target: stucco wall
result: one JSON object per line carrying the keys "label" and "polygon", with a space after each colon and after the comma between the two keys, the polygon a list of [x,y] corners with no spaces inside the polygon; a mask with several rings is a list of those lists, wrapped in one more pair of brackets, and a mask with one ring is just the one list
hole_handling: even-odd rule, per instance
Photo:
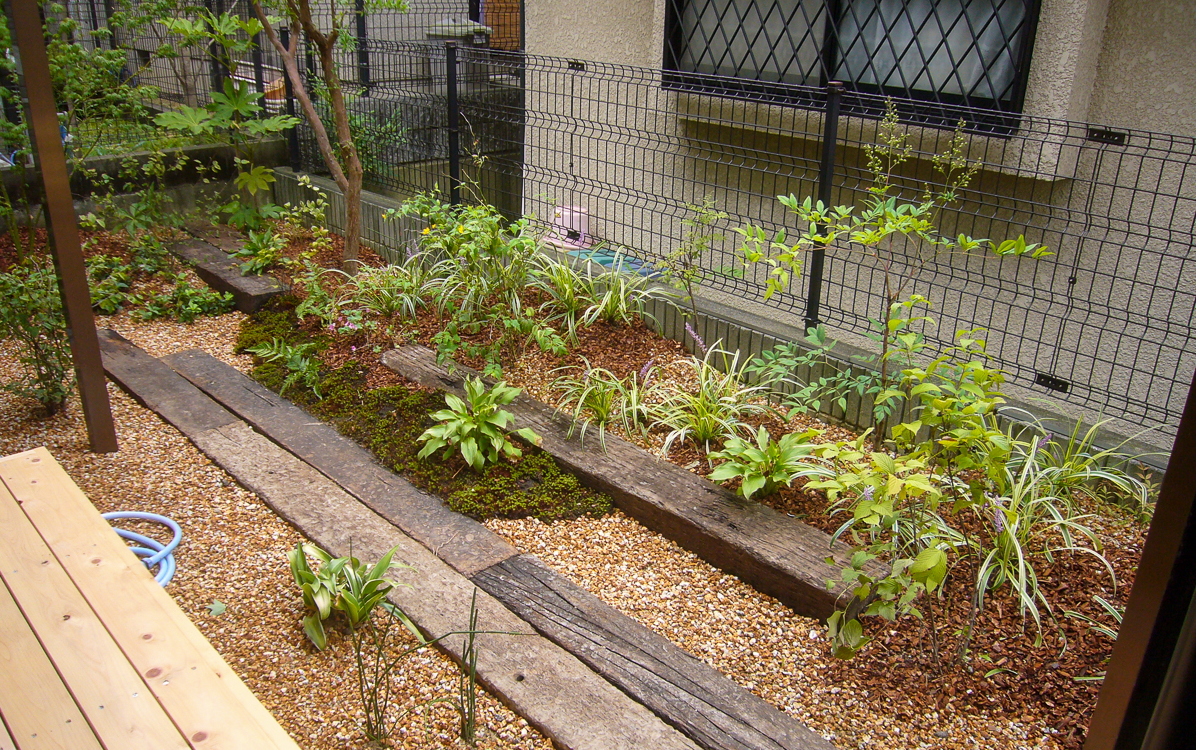
{"label": "stucco wall", "polygon": [[[1163,155],[1178,148],[1167,139],[1133,136],[1121,147],[1090,141],[1087,129],[1061,120],[1087,121],[1113,97],[1092,92],[1111,84],[1112,77],[1097,66],[1120,64],[1124,50],[1142,31],[1104,33],[1110,0],[1045,0],[1032,63],[1026,113],[1055,119],[1027,120],[1012,138],[969,136],[970,159],[989,164],[970,186],[964,212],[943,215],[942,229],[998,239],[1024,234],[1029,241],[1049,244],[1056,256],[1041,262],[968,258],[927,266],[915,276],[912,289],[934,299],[943,317],[939,338],[949,339],[957,327],[983,326],[991,330],[990,348],[1030,386],[1035,371],[1066,378],[1078,386],[1132,395],[1161,406],[1178,401],[1177,384],[1195,364],[1190,296],[1196,274],[1189,230],[1194,219],[1195,173],[1186,148],[1164,161]],[[529,53],[645,66],[648,70],[560,71],[551,61],[530,59],[528,69],[524,207],[552,223],[555,205],[579,205],[590,212],[592,235],[651,257],[664,255],[682,242],[687,206],[711,195],[729,215],[709,267],[730,265],[739,240],[731,229],[752,220],[772,230],[795,225],[775,199],[780,193],[813,194],[823,117],[817,112],[665,91],[652,71],[661,64],[663,1],[625,3],[615,18],[605,2],[583,28],[577,23],[578,2],[527,2],[527,36]],[[841,322],[838,338],[854,334],[877,305],[880,270],[861,258],[832,254],[827,261],[824,320]],[[835,189],[834,202],[854,201],[851,190],[864,188],[862,149],[842,146],[836,159],[848,173]],[[806,280],[800,277],[778,305],[759,312],[789,325],[797,325]],[[845,118],[839,131],[842,142],[873,143],[875,121]],[[942,130],[912,128],[914,147],[928,155],[944,150],[949,134]],[[907,176],[916,190],[933,176],[927,156]],[[1194,10],[1181,25],[1164,9],[1160,23],[1191,27]],[[1126,13],[1127,0],[1111,0],[1112,14]],[[758,306],[735,296],[725,301],[741,309]],[[731,291],[736,282],[716,280]],[[1122,100],[1112,106],[1138,107]]]}
{"label": "stucco wall", "polygon": [[663,8],[661,0],[526,0],[526,53],[645,67],[659,67],[662,61]]}
{"label": "stucco wall", "polygon": [[1196,4],[1191,0],[1111,0],[1088,121],[1114,126],[1192,136],[1196,135]]}

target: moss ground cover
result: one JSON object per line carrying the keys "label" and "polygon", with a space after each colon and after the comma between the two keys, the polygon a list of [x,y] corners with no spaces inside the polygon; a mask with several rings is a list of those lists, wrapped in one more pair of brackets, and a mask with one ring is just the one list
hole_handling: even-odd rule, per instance
{"label": "moss ground cover", "polygon": [[[535,517],[544,521],[606,514],[611,508],[611,499],[581,486],[574,476],[562,472],[548,455],[535,448],[525,448],[522,458],[493,465],[480,474],[472,471],[458,455],[446,460],[429,461],[416,458],[421,446],[417,438],[431,423],[428,414],[445,406],[442,395],[410,385],[368,386],[366,368],[355,358],[323,373],[319,390],[324,398],[298,388],[288,392],[289,397],[370,450],[382,464],[407,477],[414,484],[445,499],[452,509],[477,519]],[[295,298],[280,298],[248,319],[237,341],[240,351],[277,337],[293,345],[315,342],[328,346],[325,336],[296,326],[294,316]],[[252,376],[263,385],[277,392],[289,375],[285,362],[260,362]]]}

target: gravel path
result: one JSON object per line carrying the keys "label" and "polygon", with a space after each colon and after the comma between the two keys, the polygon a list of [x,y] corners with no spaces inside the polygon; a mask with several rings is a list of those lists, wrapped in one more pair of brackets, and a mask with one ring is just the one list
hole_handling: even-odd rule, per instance
{"label": "gravel path", "polygon": [[[290,576],[285,553],[302,540],[301,535],[196,449],[184,436],[110,384],[109,388],[121,451],[103,455],[88,453],[85,429],[76,404],[49,421],[36,418],[36,405],[0,391],[0,456],[45,445],[102,512],[117,509],[157,512],[172,517],[183,526],[184,538],[176,554],[179,571],[167,590],[301,747],[313,750],[365,750],[368,746],[359,728],[363,721],[350,646],[335,634],[325,653],[311,649],[299,625],[304,609]],[[416,750],[465,747],[457,737],[458,716],[448,704],[418,707],[431,699],[456,695],[458,669],[449,659],[431,650],[416,653],[405,661],[397,710],[414,709],[393,735],[394,747]],[[185,326],[168,322],[138,323],[121,316],[98,319],[99,326],[112,327],[155,356],[198,347],[238,367],[249,367],[249,358],[232,355],[231,346],[242,316],[233,314]],[[487,728],[478,747],[499,750],[552,748],[543,736],[486,692],[479,697],[479,724]],[[17,370],[11,348],[0,343],[0,382],[8,382]],[[228,608],[218,616],[209,615],[208,604],[223,602]]]}

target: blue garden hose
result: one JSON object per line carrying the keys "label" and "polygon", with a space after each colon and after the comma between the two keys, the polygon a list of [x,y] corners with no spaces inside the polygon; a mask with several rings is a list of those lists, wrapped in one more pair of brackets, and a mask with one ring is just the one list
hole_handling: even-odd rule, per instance
{"label": "blue garden hose", "polygon": [[150,570],[158,569],[154,579],[165,588],[175,574],[176,566],[173,551],[181,541],[182,533],[178,524],[171,519],[164,516],[152,513],[131,511],[102,513],[102,517],[107,520],[132,519],[153,521],[172,529],[173,537],[170,542],[164,545],[156,540],[134,532],[114,527],[114,531],[123,538],[144,546],[130,548]]}

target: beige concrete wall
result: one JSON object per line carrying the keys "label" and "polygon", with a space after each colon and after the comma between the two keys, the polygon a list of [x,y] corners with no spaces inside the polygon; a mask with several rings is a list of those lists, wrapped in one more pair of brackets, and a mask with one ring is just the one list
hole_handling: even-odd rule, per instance
{"label": "beige concrete wall", "polygon": [[1192,0],[1111,0],[1088,121],[1119,127],[1147,130],[1194,137],[1196,133],[1196,3]]}
{"label": "beige concrete wall", "polygon": [[527,0],[525,5],[526,21],[526,53],[645,67],[659,67],[662,61],[663,9],[662,0]]}

